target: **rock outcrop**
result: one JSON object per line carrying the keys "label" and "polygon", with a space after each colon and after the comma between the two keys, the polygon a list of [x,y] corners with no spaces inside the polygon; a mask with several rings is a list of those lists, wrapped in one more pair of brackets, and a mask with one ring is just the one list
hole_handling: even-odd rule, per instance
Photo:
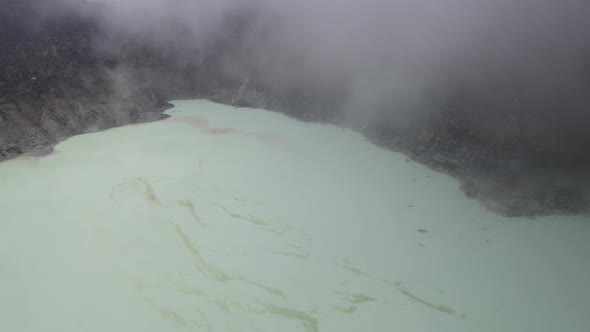
{"label": "rock outcrop", "polygon": [[[263,73],[264,69],[247,60],[242,34],[248,21],[247,12],[228,18],[227,31],[192,53],[190,58],[179,60],[174,48],[149,47],[129,40],[110,52],[96,51],[97,40],[103,37],[98,23],[91,18],[74,13],[60,13],[56,16],[39,16],[29,1],[11,1],[0,10],[0,161],[26,154],[46,153],[53,145],[70,136],[135,123],[154,121],[164,118],[163,111],[169,107],[166,100],[185,98],[205,98],[231,105],[263,108],[282,112],[306,121],[339,121],[338,111],[344,104],[345,89],[315,85],[314,81],[301,78],[283,85],[267,79]],[[459,94],[451,93],[441,98],[437,111],[414,117],[406,127],[385,119],[378,125],[352,127],[384,147],[406,153],[414,160],[456,177],[469,197],[477,199],[494,211],[513,216],[530,216],[557,213],[588,213],[590,198],[590,134],[566,129],[568,122],[552,127],[550,116],[559,105],[551,99],[544,111],[525,111],[531,101],[524,98],[514,103],[518,92],[503,90],[499,84],[495,98],[480,95],[467,89]],[[582,121],[590,90],[590,84],[574,92],[579,99],[571,121]],[[98,5],[87,2],[85,11],[101,10]],[[524,108],[523,112],[511,112],[516,108]],[[565,101],[561,107],[572,106]],[[37,22],[32,28],[28,22]],[[228,69],[227,62],[235,64]],[[562,101],[565,95],[555,97]]]}

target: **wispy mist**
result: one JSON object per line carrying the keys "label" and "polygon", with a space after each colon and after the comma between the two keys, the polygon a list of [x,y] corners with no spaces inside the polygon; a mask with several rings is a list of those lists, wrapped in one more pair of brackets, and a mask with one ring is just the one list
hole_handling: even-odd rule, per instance
{"label": "wispy mist", "polygon": [[[345,117],[349,120],[370,124],[381,121],[385,117],[400,121],[420,110],[435,110],[464,93],[467,100],[474,100],[473,109],[493,112],[496,106],[500,112],[522,110],[529,112],[537,108],[544,112],[577,111],[588,103],[580,89],[588,90],[588,59],[590,52],[590,21],[587,17],[590,7],[587,1],[513,0],[486,1],[482,0],[370,0],[366,1],[302,0],[200,0],[95,0],[107,6],[98,14],[109,43],[102,42],[98,50],[109,50],[109,44],[115,50],[130,39],[137,43],[160,47],[178,47],[179,58],[191,57],[197,49],[207,47],[209,41],[224,38],[230,29],[238,29],[239,59],[227,59],[229,66],[241,66],[242,72],[257,68],[262,80],[276,84],[308,84],[312,87],[338,88],[342,93]],[[230,23],[230,17],[236,17],[248,11],[243,26]],[[79,2],[73,0],[61,0],[63,7],[75,8]]]}

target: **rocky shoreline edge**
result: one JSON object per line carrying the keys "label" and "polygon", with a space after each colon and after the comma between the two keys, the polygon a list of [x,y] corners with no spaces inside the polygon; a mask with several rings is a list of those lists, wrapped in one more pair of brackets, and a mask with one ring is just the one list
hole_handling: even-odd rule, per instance
{"label": "rocky shoreline edge", "polygon": [[[179,59],[179,51],[174,46],[150,48],[123,38],[124,44],[112,46],[109,52],[97,51],[101,33],[96,22],[76,16],[60,18],[40,30],[31,31],[26,22],[36,20],[27,1],[21,0],[0,8],[0,162],[24,155],[41,155],[49,153],[56,144],[69,137],[126,125],[160,120],[167,117],[162,113],[172,106],[165,101],[179,99],[205,99],[232,106],[257,108],[280,112],[305,122],[324,122],[348,127],[361,133],[377,145],[407,155],[409,159],[451,176],[458,180],[465,194],[496,213],[512,217],[531,217],[558,214],[588,214],[590,208],[590,138],[555,127],[555,133],[536,125],[547,125],[546,113],[512,112],[523,105],[491,104],[472,96],[439,103],[439,108],[431,118],[419,119],[405,126],[397,125],[395,119],[385,120],[379,125],[356,126],[340,122],[338,117],[346,96],[346,90],[319,85],[303,77],[294,82],[270,81],[261,74],[266,68],[257,68],[244,57],[243,30],[248,14],[228,18],[227,30],[223,36],[198,50],[189,52],[191,59]],[[525,125],[536,130],[533,134],[523,129]],[[386,105],[393,115],[395,105]],[[494,105],[494,112],[483,111]]]}

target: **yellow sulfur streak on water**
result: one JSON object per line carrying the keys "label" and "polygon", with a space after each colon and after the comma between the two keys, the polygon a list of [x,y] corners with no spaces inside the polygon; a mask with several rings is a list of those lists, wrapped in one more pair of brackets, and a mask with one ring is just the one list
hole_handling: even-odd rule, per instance
{"label": "yellow sulfur streak on water", "polygon": [[73,137],[58,145],[52,154],[0,163],[0,331],[36,332],[41,331],[79,332],[126,331],[296,332],[397,331],[411,332],[588,331],[590,299],[590,264],[585,253],[590,252],[590,221],[583,217],[551,217],[530,219],[509,219],[491,213],[464,196],[455,180],[405,160],[406,156],[376,147],[355,132],[334,126],[302,123],[276,113],[251,109],[237,109],[202,100],[175,101],[168,120]]}

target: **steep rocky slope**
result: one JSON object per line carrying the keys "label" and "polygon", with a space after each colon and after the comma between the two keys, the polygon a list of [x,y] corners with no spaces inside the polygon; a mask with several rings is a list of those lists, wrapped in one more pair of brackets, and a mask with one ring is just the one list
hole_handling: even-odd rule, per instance
{"label": "steep rocky slope", "polygon": [[[414,160],[459,178],[467,195],[477,199],[493,210],[509,215],[536,215],[552,213],[586,213],[590,200],[590,135],[573,124],[583,122],[590,103],[590,84],[578,84],[577,89],[563,88],[541,101],[532,97],[534,90],[524,83],[507,85],[507,75],[489,78],[485,86],[466,86],[459,80],[437,99],[435,112],[419,112],[401,127],[395,118],[383,117],[379,124],[364,125],[340,122],[339,110],[345,106],[346,88],[337,84],[328,85],[303,75],[286,81],[265,73],[266,68],[248,57],[248,44],[245,36],[253,11],[244,11],[228,16],[224,31],[191,52],[189,58],[179,56],[178,45],[149,46],[124,37],[105,51],[96,46],[107,39],[94,18],[72,13],[41,16],[28,1],[11,1],[0,12],[0,161],[26,154],[49,153],[49,148],[68,136],[134,123],[163,119],[162,111],[169,107],[165,100],[184,98],[206,98],[227,104],[263,108],[283,112],[306,121],[329,121],[353,127],[384,147],[404,152]],[[88,2],[84,11],[101,11],[102,7]],[[385,114],[396,105],[380,105]],[[560,110],[565,116],[555,117]]]}

